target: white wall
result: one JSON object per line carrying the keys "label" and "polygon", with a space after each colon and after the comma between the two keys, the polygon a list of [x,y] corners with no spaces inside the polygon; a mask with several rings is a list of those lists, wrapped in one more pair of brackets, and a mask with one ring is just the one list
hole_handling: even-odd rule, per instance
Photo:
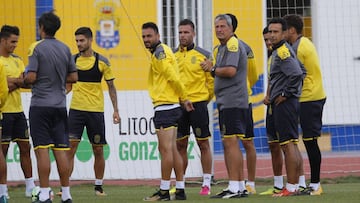
{"label": "white wall", "polygon": [[360,57],[360,0],[312,0],[312,20],[313,40],[317,48],[319,55],[323,73],[323,77],[327,95],[327,100],[325,106],[323,119],[325,124],[360,124],[360,60],[355,60],[355,58]]}

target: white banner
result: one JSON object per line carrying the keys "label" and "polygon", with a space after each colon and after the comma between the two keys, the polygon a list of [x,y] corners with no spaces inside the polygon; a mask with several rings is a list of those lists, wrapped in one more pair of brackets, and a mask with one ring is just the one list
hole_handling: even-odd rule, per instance
{"label": "white banner", "polygon": [[[156,179],[161,177],[160,168],[160,158],[158,150],[157,139],[153,122],[153,107],[147,91],[118,91],[118,102],[121,119],[121,123],[116,125],[112,124],[112,118],[113,108],[109,97],[108,92],[104,92],[105,102],[105,111],[106,135],[108,146],[104,148],[105,158],[106,162],[104,179]],[[92,149],[85,132],[76,154],[74,168],[71,179],[78,180],[90,180],[94,179],[94,173],[93,169],[94,157],[92,153]],[[201,177],[202,173],[199,149],[193,136],[190,137],[188,150],[189,164],[186,173],[186,177]],[[8,177],[8,181],[23,180],[24,178],[20,165],[18,146],[12,143],[7,157]],[[23,104],[26,117],[28,118],[28,112],[30,103],[31,93],[22,93]],[[50,179],[59,179],[55,162],[52,155]],[[36,179],[38,177],[37,173],[36,158],[32,149],[32,156],[33,174]],[[71,93],[68,96],[68,105],[71,98]]]}

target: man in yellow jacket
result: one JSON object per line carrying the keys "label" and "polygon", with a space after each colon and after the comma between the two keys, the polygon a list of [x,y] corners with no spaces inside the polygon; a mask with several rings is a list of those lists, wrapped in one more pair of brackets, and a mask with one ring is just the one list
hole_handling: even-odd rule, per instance
{"label": "man in yellow jacket", "polygon": [[182,104],[187,111],[195,110],[192,104],[188,99],[187,93],[183,84],[180,80],[178,66],[175,56],[170,48],[166,45],[160,42],[160,37],[157,25],[152,22],[142,24],[142,36],[145,46],[151,53],[151,65],[148,77],[148,90],[154,106],[155,115],[154,116],[154,122],[158,139],[159,146],[158,146],[161,157],[161,175],[160,190],[148,197],[144,197],[144,201],[165,201],[170,200],[170,196],[169,192],[170,186],[170,177],[173,168],[175,170],[176,178],[176,185],[175,200],[186,200],[185,189],[185,183],[183,179],[184,171],[183,162],[176,146],[177,129],[178,121],[182,113],[180,105]]}

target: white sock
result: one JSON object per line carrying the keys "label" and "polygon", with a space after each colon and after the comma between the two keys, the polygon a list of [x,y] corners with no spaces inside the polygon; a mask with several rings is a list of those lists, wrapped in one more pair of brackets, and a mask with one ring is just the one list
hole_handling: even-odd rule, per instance
{"label": "white sock", "polygon": [[251,186],[249,187],[255,188],[255,182],[253,181],[247,181],[246,184],[247,185]]}
{"label": "white sock", "polygon": [[51,189],[50,187],[45,187],[47,188],[40,188],[39,200],[41,201],[45,201],[50,198],[50,194],[49,193]]}
{"label": "white sock", "polygon": [[283,176],[274,176],[274,186],[280,189],[282,189],[284,187],[283,182]]}
{"label": "white sock", "polygon": [[231,181],[230,179],[229,183],[229,187],[228,188],[231,192],[236,193],[239,191],[239,183],[240,185],[239,181]]}
{"label": "white sock", "polygon": [[305,177],[306,176],[303,175],[299,176],[299,184],[298,182],[299,186],[300,187],[306,188],[306,186]]}
{"label": "white sock", "polygon": [[310,183],[309,186],[310,187],[315,191],[318,190],[319,186],[320,188],[320,182],[318,183]]}
{"label": "white sock", "polygon": [[26,186],[26,190],[29,191],[35,187],[34,179],[31,177],[30,178],[26,178],[25,181]]}
{"label": "white sock", "polygon": [[7,185],[5,184],[0,184],[0,197],[6,195],[7,189]]}
{"label": "white sock", "polygon": [[242,192],[245,190],[246,190],[245,183],[245,181],[239,181],[239,191]]}
{"label": "white sock", "polygon": [[213,175],[209,174],[203,174],[203,182],[202,186],[208,186],[210,189],[211,185],[211,176]]}
{"label": "white sock", "polygon": [[62,200],[65,201],[69,199],[72,199],[70,192],[70,187],[68,186],[64,187],[61,187],[62,194],[61,197]]}
{"label": "white sock", "polygon": [[294,184],[286,183],[286,189],[290,192],[295,192],[296,190],[296,184]]}
{"label": "white sock", "polygon": [[101,179],[95,179],[95,185],[103,185],[103,180]]}
{"label": "white sock", "polygon": [[161,180],[160,185],[160,189],[163,190],[169,190],[170,188],[170,180]]}
{"label": "white sock", "polygon": [[176,189],[185,189],[185,181],[176,181]]}

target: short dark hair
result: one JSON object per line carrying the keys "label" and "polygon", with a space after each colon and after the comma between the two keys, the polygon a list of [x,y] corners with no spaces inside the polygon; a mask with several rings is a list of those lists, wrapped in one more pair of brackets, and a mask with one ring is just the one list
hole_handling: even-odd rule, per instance
{"label": "short dark hair", "polygon": [[50,36],[54,36],[57,31],[60,27],[61,26],[61,22],[59,17],[53,13],[55,11],[51,11],[49,12],[43,13],[40,17],[38,21],[38,25],[41,26],[43,26],[43,29],[46,34]]}
{"label": "short dark hair", "polygon": [[288,14],[290,15],[286,15],[282,18],[286,21],[288,28],[294,27],[297,33],[297,34],[301,34],[303,30],[303,25],[304,27],[303,21],[301,16],[294,14]]}
{"label": "short dark hair", "polygon": [[159,33],[159,31],[158,27],[155,23],[151,22],[146,22],[148,23],[144,23],[142,26],[142,29],[146,29],[150,28],[154,30],[156,32],[154,33]]}
{"label": "short dark hair", "polygon": [[179,26],[184,25],[190,25],[191,26],[193,30],[195,30],[195,26],[193,22],[189,19],[184,19],[179,22]]}
{"label": "short dark hair", "polygon": [[269,33],[268,26],[266,26],[263,30],[262,34],[265,34]]}
{"label": "short dark hair", "polygon": [[75,32],[75,35],[83,35],[87,38],[92,38],[93,36],[92,30],[88,27],[82,27],[78,28]]}
{"label": "short dark hair", "polygon": [[234,15],[230,13],[225,14],[229,16],[230,16],[230,17],[232,21],[233,32],[235,32],[238,25],[238,21],[235,15]]}
{"label": "short dark hair", "polygon": [[282,26],[282,31],[286,31],[287,29],[287,25],[285,20],[281,18],[274,18],[270,20],[268,24],[268,26],[271,24],[281,24]]}
{"label": "short dark hair", "polygon": [[3,25],[1,28],[0,35],[0,39],[6,39],[10,37],[12,35],[14,35],[19,36],[20,32],[18,27],[17,26]]}

